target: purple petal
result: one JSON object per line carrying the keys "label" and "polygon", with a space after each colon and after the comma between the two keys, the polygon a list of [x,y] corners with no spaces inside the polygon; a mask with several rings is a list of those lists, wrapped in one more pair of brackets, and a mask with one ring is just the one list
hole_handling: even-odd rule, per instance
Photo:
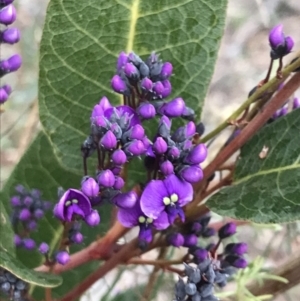
{"label": "purple petal", "polygon": [[138,222],[139,217],[144,215],[142,211],[141,210],[139,202],[137,202],[135,206],[133,208],[127,209],[120,208],[118,212],[118,219],[121,224],[125,227],[130,228],[135,226],[138,225],[139,221]]}
{"label": "purple petal", "polygon": [[140,199],[141,208],[145,215],[146,215],[151,218],[156,219],[157,219],[161,212],[164,210],[165,206],[163,202],[163,198],[168,196],[168,193],[164,184],[163,181],[159,180],[152,180],[146,187],[143,192]]}
{"label": "purple petal", "polygon": [[166,188],[168,192],[168,196],[172,196],[170,195],[175,194],[178,196],[178,203],[181,207],[184,206],[188,203],[193,199],[193,188],[191,184],[187,182],[180,180],[177,176],[173,175],[169,175],[164,181],[165,188]]}
{"label": "purple petal", "polygon": [[169,227],[170,224],[169,221],[167,213],[163,211],[158,217],[158,218],[153,221],[153,226],[158,230],[163,230]]}
{"label": "purple petal", "polygon": [[73,214],[75,214],[80,215],[83,219],[85,216],[85,214],[84,213],[77,204],[73,204],[69,206],[66,211],[65,217],[68,222],[70,222],[72,220]]}

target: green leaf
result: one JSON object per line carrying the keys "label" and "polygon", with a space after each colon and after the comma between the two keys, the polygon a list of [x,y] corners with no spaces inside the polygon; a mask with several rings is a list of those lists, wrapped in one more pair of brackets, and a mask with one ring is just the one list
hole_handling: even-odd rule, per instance
{"label": "green leaf", "polygon": [[23,280],[28,283],[44,287],[54,287],[59,286],[62,282],[62,276],[45,273],[37,272],[28,268],[18,260],[10,254],[5,251],[0,249],[0,266],[6,270],[7,270],[19,278]]}
{"label": "green leaf", "polygon": [[172,78],[173,96],[182,96],[188,105],[194,108],[199,117],[213,69],[223,30],[227,0],[169,0],[165,1],[157,0],[133,0],[129,1],[121,0],[88,0],[84,1],[64,0],[52,0],[49,5],[41,43],[41,49],[39,89],[40,115],[42,123],[55,151],[55,155],[64,167],[77,173],[81,173],[82,168],[79,147],[89,133],[89,120],[92,108],[104,94],[115,104],[120,103],[121,97],[110,90],[110,80],[114,74],[117,56],[123,50],[129,52],[133,50],[145,59],[155,49],[165,61],[171,61],[174,66],[174,74]]}
{"label": "green leaf", "polygon": [[[10,196],[14,194],[14,187],[18,184],[22,184],[28,188],[36,188],[41,190],[43,194],[43,198],[55,202],[57,201],[57,189],[60,185],[65,189],[72,187],[79,187],[81,177],[63,168],[57,160],[53,152],[52,147],[46,135],[42,131],[36,138],[14,170],[1,193],[0,198],[9,213],[11,209],[9,204]],[[53,217],[53,213],[49,212],[45,217],[39,221],[39,227],[37,232],[33,233],[32,237],[38,245],[42,242],[47,242],[50,246],[52,250],[59,242],[62,231],[62,227],[58,221]],[[99,211],[101,218],[101,222],[99,226],[91,228],[83,224],[81,233],[82,232],[85,238],[84,245],[78,246],[71,246],[72,253],[89,244],[99,236],[105,233],[109,227],[110,215],[111,210],[110,206],[102,206]],[[92,263],[63,274],[64,285],[54,289],[54,295],[60,296],[85,277],[99,265]],[[27,251],[22,249],[18,249],[17,254],[19,260],[27,267],[32,268],[41,265],[44,260],[42,256],[36,251]],[[43,296],[41,291],[34,288],[34,295],[38,300],[42,300]],[[2,242],[2,234],[0,240]]]}
{"label": "green leaf", "polygon": [[[235,172],[233,185],[223,189],[209,199],[207,204],[210,209],[224,216],[229,216],[234,218],[250,220],[259,223],[278,223],[296,220],[300,218],[300,200],[299,196],[300,174],[300,141],[299,137],[300,127],[300,111],[298,109],[270,124],[265,126],[242,148]],[[266,158],[260,160],[259,155],[264,146],[269,148]]]}
{"label": "green leaf", "polygon": [[0,243],[0,248],[14,256],[15,256],[15,248],[13,240],[14,234],[9,217],[4,206],[2,202],[0,202],[0,232],[1,236]]}

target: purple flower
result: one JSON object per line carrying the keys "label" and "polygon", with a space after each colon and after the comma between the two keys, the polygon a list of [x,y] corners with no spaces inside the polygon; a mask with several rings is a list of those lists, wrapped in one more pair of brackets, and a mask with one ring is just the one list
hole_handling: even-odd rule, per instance
{"label": "purple flower", "polygon": [[63,221],[71,222],[74,217],[79,215],[82,219],[86,220],[92,212],[91,205],[90,201],[87,196],[80,191],[75,189],[68,189],[63,195],[55,206],[53,212],[55,217]]}
{"label": "purple flower", "polygon": [[165,153],[167,151],[168,147],[167,143],[165,141],[162,137],[157,137],[157,138],[154,143],[153,145],[153,149],[155,153],[161,155]]}
{"label": "purple flower", "polygon": [[184,213],[181,207],[185,206],[188,203],[193,199],[193,190],[192,185],[186,182],[181,180],[175,175],[170,175],[164,180],[152,180],[145,188],[141,196],[140,202],[141,204],[141,208],[145,215],[155,220],[162,212],[166,212],[168,216],[170,224],[173,223],[177,215],[179,215],[183,221],[185,218]]}
{"label": "purple flower", "polygon": [[152,228],[159,230],[166,229],[169,225],[167,214],[164,212],[158,215],[156,219],[151,219],[153,218],[147,217],[142,211],[138,200],[133,208],[129,209],[125,209],[121,208],[118,212],[118,219],[123,226],[129,228],[136,226],[140,226],[139,239],[148,243],[152,241]]}
{"label": "purple flower", "polygon": [[171,84],[169,80],[163,80],[162,83],[164,87],[164,89],[161,94],[162,98],[166,98],[167,97],[171,94],[172,88]]}
{"label": "purple flower", "polygon": [[139,156],[145,153],[146,151],[146,149],[144,143],[140,140],[134,140],[124,145],[124,152],[129,156]]}
{"label": "purple flower", "polygon": [[104,116],[108,119],[110,119],[114,113],[118,115],[119,119],[122,118],[126,120],[129,124],[129,127],[131,127],[137,124],[141,124],[141,122],[135,110],[128,106],[124,105],[122,106],[120,106],[107,109],[104,112]]}
{"label": "purple flower", "polygon": [[163,84],[161,83],[163,82],[157,81],[159,82],[155,82],[153,86],[153,91],[158,97],[162,97],[162,94],[164,90],[165,89]]}

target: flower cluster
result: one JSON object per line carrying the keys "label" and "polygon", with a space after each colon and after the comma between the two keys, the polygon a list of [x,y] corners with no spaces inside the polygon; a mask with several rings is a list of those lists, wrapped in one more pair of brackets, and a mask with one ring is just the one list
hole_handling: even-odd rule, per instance
{"label": "flower cluster", "polygon": [[22,185],[18,185],[15,189],[17,193],[11,199],[12,212],[11,217],[11,221],[16,233],[14,239],[15,245],[18,247],[22,247],[28,250],[32,250],[35,249],[36,245],[35,241],[31,238],[29,236],[32,231],[36,231],[38,228],[38,221],[43,218],[46,212],[51,209],[52,205],[51,202],[42,200],[40,191],[36,189],[29,191]]}
{"label": "flower cluster", "polygon": [[283,32],[283,25],[279,24],[272,29],[269,34],[269,41],[271,48],[271,52],[270,54],[272,59],[278,59],[290,53],[294,45],[294,41],[293,41],[292,37],[288,36],[286,37]]}
{"label": "flower cluster", "polygon": [[[204,216],[198,220],[186,225],[187,231],[183,234],[176,232],[169,234],[167,239],[170,244],[177,247],[184,246],[189,248],[189,256],[186,257],[189,264],[185,264],[185,274],[188,278],[186,283],[180,278],[175,288],[176,299],[179,301],[187,300],[191,301],[198,300],[218,300],[214,295],[214,284],[222,289],[227,283],[227,279],[239,269],[247,267],[247,262],[243,255],[247,253],[248,247],[246,243],[230,243],[225,246],[222,253],[218,254],[217,252],[222,242],[229,237],[236,233],[236,225],[231,222],[224,225],[216,232],[213,228],[207,227],[211,216]],[[210,243],[206,245],[199,246],[198,243],[200,237],[203,239],[210,237],[214,237],[217,233],[218,239],[217,243]]]}
{"label": "flower cluster", "polygon": [[[54,210],[54,215],[64,222],[71,222],[82,218],[88,225],[96,225],[92,220],[90,215],[99,222],[98,213],[93,208],[106,202],[112,203],[119,208],[118,219],[126,227],[140,226],[140,243],[148,243],[152,241],[152,229],[162,230],[172,225],[178,216],[184,222],[185,216],[182,208],[193,199],[193,189],[191,184],[199,181],[204,177],[200,164],[206,159],[207,150],[204,144],[196,144],[195,138],[204,132],[203,124],[195,125],[194,120],[194,111],[185,105],[184,101],[180,96],[168,102],[165,98],[170,95],[172,88],[169,80],[172,73],[173,67],[171,63],[161,61],[154,52],[144,61],[134,53],[125,54],[121,52],[117,61],[117,72],[111,80],[111,86],[114,91],[123,95],[124,105],[113,106],[105,95],[93,108],[90,119],[91,127],[90,134],[81,146],[84,163],[84,176],[81,183],[81,190],[69,189],[60,199]],[[148,180],[136,189],[124,191],[125,184],[122,174],[123,167],[136,157],[143,157],[145,169]],[[90,156],[97,151],[98,163],[98,170],[95,176],[87,175],[86,159]],[[149,137],[143,125],[146,120],[158,118],[158,127]],[[172,131],[172,120],[179,117],[188,120],[187,124]]]}
{"label": "flower cluster", "polygon": [[28,287],[29,287],[27,283],[22,280],[18,278],[13,274],[6,270],[0,267],[0,292],[1,292],[5,295],[10,297],[10,300],[15,301],[24,301],[28,300],[25,296],[27,295]]}
{"label": "flower cluster", "polygon": [[[7,26],[13,23],[16,19],[16,10],[12,3],[14,0],[0,0],[0,44],[12,44],[17,43],[20,39],[20,33],[18,29],[14,27],[7,28]],[[20,55],[16,54],[4,60],[0,60],[0,78],[9,73],[17,70],[21,67],[22,61]],[[8,98],[12,91],[11,86],[6,84],[7,85],[0,86],[0,104],[3,104]],[[2,30],[1,25],[3,28]]]}

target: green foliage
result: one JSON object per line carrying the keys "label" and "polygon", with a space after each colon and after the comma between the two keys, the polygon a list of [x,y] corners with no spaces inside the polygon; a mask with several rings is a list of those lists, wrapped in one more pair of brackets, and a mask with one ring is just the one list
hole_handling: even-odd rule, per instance
{"label": "green foliage", "polygon": [[163,1],[157,0],[151,1],[143,0],[121,1],[89,0],[85,1],[63,0],[52,0],[49,5],[41,44],[39,91],[40,117],[46,133],[50,139],[55,155],[63,167],[81,174],[82,167],[79,146],[89,133],[89,119],[92,108],[103,95],[107,96],[113,104],[120,104],[121,97],[113,93],[110,88],[110,80],[114,74],[117,56],[123,50],[129,52],[133,50],[143,57],[147,56],[154,50],[161,54],[162,59],[171,61],[174,66],[175,74],[172,78],[173,96],[180,95],[185,99],[188,105],[193,107],[199,117],[214,65],[220,40],[223,30],[227,0],[191,0],[187,1],[173,0]]}
{"label": "green foliage", "polygon": [[28,268],[19,261],[14,257],[7,252],[0,249],[0,266],[6,270],[10,271],[14,275],[28,283],[33,284],[44,287],[56,287],[62,283],[62,277],[58,275],[53,275],[53,274],[37,272],[33,270]]}
{"label": "green foliage", "polygon": [[11,255],[15,256],[15,248],[13,240],[14,234],[9,217],[4,206],[2,202],[0,202],[0,232],[1,236],[0,243],[0,249],[1,249],[6,252],[11,254]]}
{"label": "green foliage", "polygon": [[[300,118],[299,109],[266,126],[262,129],[242,148],[235,172],[233,185],[220,190],[217,194],[213,195],[208,201],[207,205],[212,210],[223,216],[228,216],[239,219],[245,219],[260,223],[278,223],[296,220],[300,218],[300,202],[299,195],[300,171],[300,158],[299,154],[300,146],[299,134],[300,128]],[[266,158],[262,159],[258,156],[265,145],[269,149]]]}

